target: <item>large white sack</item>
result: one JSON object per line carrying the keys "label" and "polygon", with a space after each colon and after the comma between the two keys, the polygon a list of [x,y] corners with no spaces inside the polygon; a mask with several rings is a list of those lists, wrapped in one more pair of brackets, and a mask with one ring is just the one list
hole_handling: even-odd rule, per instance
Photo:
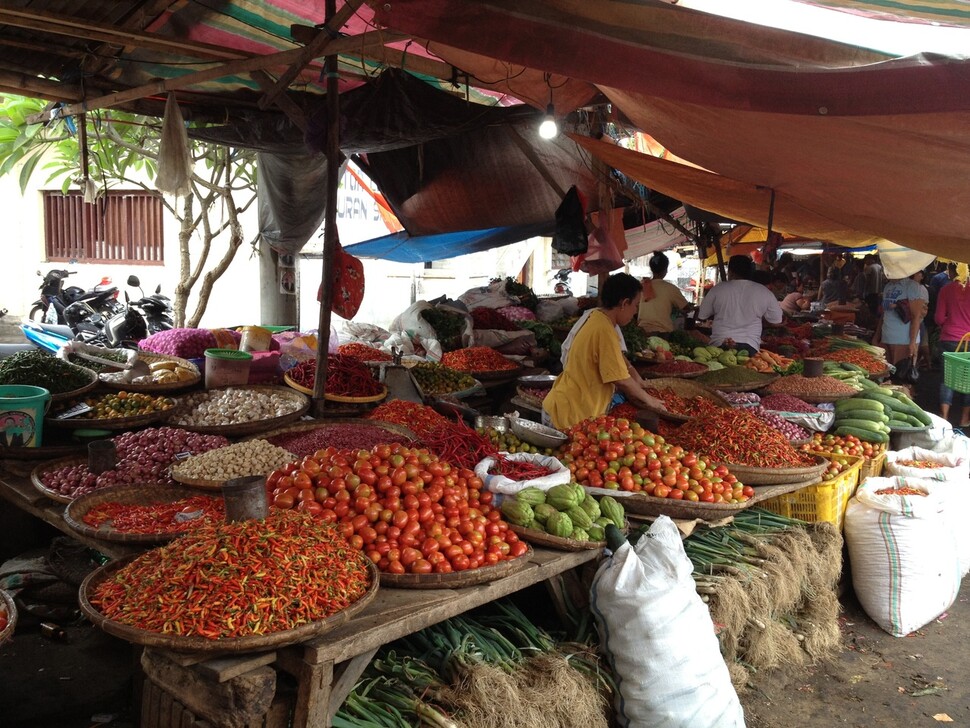
{"label": "large white sack", "polygon": [[627,542],[598,568],[591,590],[591,608],[596,619],[602,645],[617,679],[616,714],[619,725],[640,728],[744,728],[743,712],[720,649],[709,611],[697,594],[691,577],[692,565],[684,551],[679,532],[670,518],[661,515],[633,548]]}
{"label": "large white sack", "polygon": [[[949,482],[956,481],[967,483],[970,479],[970,471],[967,459],[959,454],[951,452],[940,452],[914,446],[901,450],[888,452],[884,472],[889,476],[896,476]],[[902,464],[901,461],[925,461],[934,463],[939,467],[929,468],[921,468]]]}
{"label": "large white sack", "polygon": [[[901,638],[930,622],[950,607],[957,596],[962,576],[955,532],[945,512],[944,485],[934,481],[894,477],[890,478],[869,478],[861,485],[847,507],[844,530],[850,558],[853,587],[863,609],[884,631]],[[925,491],[927,496],[877,495],[877,490],[907,486]]]}

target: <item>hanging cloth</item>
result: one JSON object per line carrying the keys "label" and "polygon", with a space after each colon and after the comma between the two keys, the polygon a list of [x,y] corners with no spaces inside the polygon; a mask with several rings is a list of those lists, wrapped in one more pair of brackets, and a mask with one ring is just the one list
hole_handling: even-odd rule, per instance
{"label": "hanging cloth", "polygon": [[185,196],[191,192],[192,164],[188,137],[180,110],[174,94],[169,93],[166,103],[159,146],[158,163],[155,181],[155,186],[159,191],[177,196]]}

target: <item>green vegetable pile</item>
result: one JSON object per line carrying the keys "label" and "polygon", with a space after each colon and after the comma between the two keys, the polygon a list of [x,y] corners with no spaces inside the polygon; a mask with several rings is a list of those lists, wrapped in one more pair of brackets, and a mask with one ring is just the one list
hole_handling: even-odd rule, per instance
{"label": "green vegetable pile", "polygon": [[642,351],[648,348],[648,337],[644,331],[637,325],[636,321],[631,321],[621,329],[627,347],[627,351],[631,354]]}
{"label": "green vegetable pile", "polygon": [[[117,369],[108,367],[105,365],[90,361],[75,354],[68,355],[68,361],[79,366],[89,369],[97,373],[101,373],[105,371],[116,371]],[[117,362],[121,365],[126,365],[128,360],[128,354],[109,350],[105,350],[97,353],[98,357],[104,359]]]}
{"label": "green vegetable pile", "polygon": [[554,359],[559,359],[561,355],[561,342],[556,336],[555,332],[549,324],[537,321],[522,320],[517,323],[522,327],[534,333],[538,346],[547,349]]}
{"label": "green vegetable pile", "polygon": [[45,388],[53,394],[57,394],[74,391],[91,383],[91,372],[85,368],[72,364],[37,350],[22,351],[0,361],[0,385],[27,385]]}
{"label": "green vegetable pile", "polygon": [[518,282],[511,277],[506,277],[505,292],[510,296],[517,298],[521,305],[535,312],[538,305],[538,298],[534,292],[530,287]]}
{"label": "green vegetable pile", "polygon": [[441,309],[434,308],[422,310],[421,315],[435,330],[437,338],[442,347],[443,351],[452,351],[463,348],[461,337],[465,327],[465,318],[460,314],[447,312]]}

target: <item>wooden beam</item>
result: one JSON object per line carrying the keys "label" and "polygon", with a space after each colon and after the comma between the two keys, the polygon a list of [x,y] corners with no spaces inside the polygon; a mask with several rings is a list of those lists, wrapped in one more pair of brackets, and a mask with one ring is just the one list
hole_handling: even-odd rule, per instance
{"label": "wooden beam", "polygon": [[320,30],[310,43],[306,44],[298,58],[281,74],[274,87],[265,93],[259,103],[260,107],[265,109],[286,89],[311,60],[320,56],[330,43],[336,39],[336,35],[362,4],[364,0],[346,0],[344,5],[331,19],[327,21],[324,28]]}
{"label": "wooden beam", "polygon": [[64,46],[53,48],[48,44],[44,44],[37,42],[32,42],[6,37],[0,38],[0,47],[21,49],[43,54],[49,57],[51,56],[77,60],[82,58],[86,55],[83,51]]}
{"label": "wooden beam", "polygon": [[[199,83],[216,79],[235,74],[263,70],[268,66],[289,64],[299,56],[303,49],[299,48],[286,51],[229,62],[218,67],[184,75],[177,78],[160,80],[141,86],[131,88],[58,109],[52,118],[68,116],[100,108],[113,107],[128,101],[150,95],[163,94]],[[379,31],[372,31],[358,36],[337,39],[327,48],[330,53],[337,54],[367,46],[380,45],[387,34]],[[30,122],[45,122],[47,118],[29,118]]]}
{"label": "wooden beam", "polygon": [[82,90],[78,87],[31,76],[26,74],[0,70],[0,83],[11,92],[21,95],[57,101],[69,100],[74,101],[83,98]]}
{"label": "wooden beam", "polygon": [[[285,93],[275,98],[275,103],[284,113],[301,131],[306,132],[308,126],[307,121],[302,109],[288,96]],[[252,71],[252,76],[259,84],[264,91],[271,90],[274,88],[274,81],[270,75],[262,70]]]}
{"label": "wooden beam", "polygon": [[[173,12],[186,4],[188,0],[152,0],[139,8],[116,27],[126,30],[142,31],[164,11]],[[106,43],[93,50],[93,56],[86,59],[81,65],[82,71],[86,73],[93,73],[104,72],[112,65],[117,63],[117,57],[129,51],[133,46],[120,46]]]}
{"label": "wooden beam", "polygon": [[222,60],[226,61],[249,57],[248,55],[225,47],[169,38],[160,35],[121,29],[89,22],[82,19],[61,14],[33,12],[11,9],[0,9],[0,24],[23,28],[85,40],[91,40],[123,46],[131,46],[178,55],[186,55],[205,60]]}

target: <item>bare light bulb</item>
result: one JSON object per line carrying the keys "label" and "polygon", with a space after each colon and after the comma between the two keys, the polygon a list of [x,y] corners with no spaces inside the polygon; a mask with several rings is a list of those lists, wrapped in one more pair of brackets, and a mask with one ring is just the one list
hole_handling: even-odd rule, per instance
{"label": "bare light bulb", "polygon": [[555,116],[553,104],[547,106],[546,112],[540,125],[538,131],[540,137],[549,140],[558,136],[559,132],[559,128]]}

